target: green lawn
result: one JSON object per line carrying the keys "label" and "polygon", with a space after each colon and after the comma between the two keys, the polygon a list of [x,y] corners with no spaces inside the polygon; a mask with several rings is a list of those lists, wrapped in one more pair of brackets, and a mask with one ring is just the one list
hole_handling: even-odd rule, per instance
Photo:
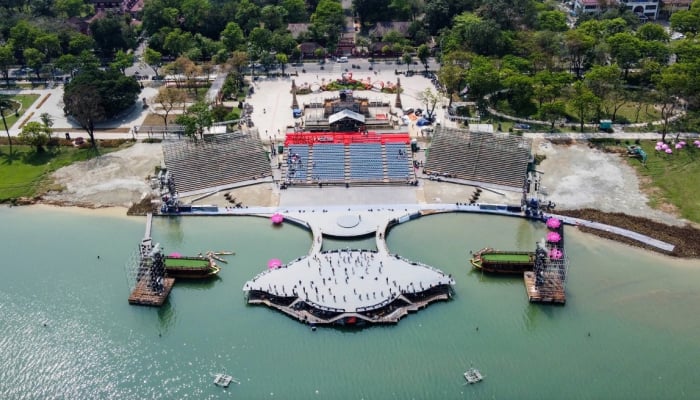
{"label": "green lawn", "polygon": [[[16,116],[15,112],[11,111],[5,111],[5,119],[9,128],[20,118],[22,118],[22,116],[29,107],[39,98],[39,94],[22,94],[20,95],[15,95],[10,97],[11,100],[19,101],[22,105],[21,109],[19,112],[19,117]],[[2,122],[0,119],[0,131],[4,131],[4,126],[2,126]]]}
{"label": "green lawn", "polygon": [[[63,147],[54,152],[47,151],[41,154],[37,154],[32,147],[21,145],[13,145],[13,155],[9,155],[9,146],[3,145],[0,148],[0,202],[6,202],[19,197],[32,197],[46,189],[50,183],[47,176],[53,171],[78,161],[83,161],[93,157],[94,153],[90,148],[80,149],[69,147]],[[111,149],[102,148],[99,152],[102,154],[119,149],[115,148]]]}
{"label": "green lawn", "polygon": [[646,166],[641,165],[639,159],[629,158],[630,164],[635,167],[641,176],[648,177],[651,181],[648,185],[651,206],[657,208],[668,202],[675,206],[683,218],[700,223],[700,150],[692,145],[692,139],[686,149],[678,150],[674,149],[674,153],[670,155],[655,151],[655,141],[645,141],[641,143],[643,149],[648,155]]}
{"label": "green lawn", "polygon": [[483,261],[496,262],[516,262],[525,263],[530,262],[531,258],[529,254],[509,253],[493,253],[491,254],[486,254],[482,255]]}
{"label": "green lawn", "polygon": [[210,262],[208,259],[202,259],[180,258],[175,258],[165,257],[165,266],[169,268],[189,268],[198,267],[203,268],[209,266]]}

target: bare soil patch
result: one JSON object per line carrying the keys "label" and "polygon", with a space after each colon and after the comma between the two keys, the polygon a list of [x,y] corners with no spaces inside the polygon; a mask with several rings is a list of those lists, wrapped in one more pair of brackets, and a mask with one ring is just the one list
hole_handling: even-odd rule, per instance
{"label": "bare soil patch", "polygon": [[646,218],[619,213],[613,213],[592,209],[581,209],[577,210],[557,210],[558,214],[595,221],[628,229],[674,245],[674,252],[668,253],[625,237],[594,229],[579,227],[581,231],[646,249],[678,257],[700,258],[700,229],[694,227],[689,224],[682,226],[672,226]]}

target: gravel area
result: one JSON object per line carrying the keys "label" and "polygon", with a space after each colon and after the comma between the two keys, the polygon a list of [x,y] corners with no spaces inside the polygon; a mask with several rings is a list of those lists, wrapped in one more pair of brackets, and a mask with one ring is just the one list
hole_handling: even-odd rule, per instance
{"label": "gravel area", "polygon": [[641,217],[668,224],[679,225],[686,224],[674,215],[648,207],[648,197],[640,190],[640,182],[634,170],[616,154],[603,152],[593,148],[589,148],[586,144],[554,145],[546,141],[535,142],[533,151],[537,154],[543,154],[547,158],[537,167],[543,174],[541,180],[544,191],[548,193],[548,199],[556,203],[558,209],[597,209],[605,212],[618,213]]}
{"label": "gravel area", "polygon": [[52,176],[54,183],[65,189],[59,192],[49,192],[43,196],[42,201],[48,203],[89,207],[108,207],[112,206],[127,207],[141,199],[143,195],[151,191],[147,179],[149,175],[153,175],[156,167],[162,164],[162,152],[160,144],[138,143],[128,148],[120,151],[114,152],[83,162],[76,163],[58,170]]}

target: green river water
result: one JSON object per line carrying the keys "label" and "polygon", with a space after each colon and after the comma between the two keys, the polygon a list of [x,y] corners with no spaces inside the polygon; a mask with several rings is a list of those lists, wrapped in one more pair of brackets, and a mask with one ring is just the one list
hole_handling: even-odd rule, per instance
{"label": "green river water", "polygon": [[[513,218],[455,214],[429,216],[395,227],[386,238],[391,251],[451,273],[457,282],[453,301],[433,304],[393,326],[376,326],[355,331],[321,327],[315,331],[269,308],[246,306],[242,285],[266,267],[268,258],[279,258],[286,262],[307,253],[312,240],[309,232],[294,226],[272,227],[267,219],[248,217],[200,217],[154,220],[153,237],[168,251],[191,255],[210,250],[233,250],[218,279],[208,283],[177,283],[163,308],[130,306],[125,266],[143,234],[146,218],[112,216],[101,212],[28,208],[0,208],[0,246],[3,256],[0,272],[0,399],[418,399],[699,399],[700,391],[697,367],[700,354],[700,290],[700,263],[671,259],[566,229],[566,246],[571,261],[566,307],[529,305],[521,278],[485,277],[468,266],[468,251],[487,246],[507,250],[531,250],[545,232],[543,225]],[[213,385],[210,374],[225,371],[243,382],[224,390]],[[464,387],[461,373],[473,364],[487,377],[479,384]],[[338,240],[324,243],[324,248],[354,247],[375,248],[372,239],[347,243]]]}

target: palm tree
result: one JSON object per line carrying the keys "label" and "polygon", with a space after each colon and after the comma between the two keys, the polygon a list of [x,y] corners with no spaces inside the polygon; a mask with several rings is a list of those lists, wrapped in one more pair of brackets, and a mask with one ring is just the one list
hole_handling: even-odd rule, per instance
{"label": "palm tree", "polygon": [[0,95],[0,115],[2,119],[4,127],[6,131],[9,143],[10,149],[10,156],[13,153],[12,140],[7,124],[5,117],[5,110],[10,110],[13,104],[9,97],[4,95]]}

